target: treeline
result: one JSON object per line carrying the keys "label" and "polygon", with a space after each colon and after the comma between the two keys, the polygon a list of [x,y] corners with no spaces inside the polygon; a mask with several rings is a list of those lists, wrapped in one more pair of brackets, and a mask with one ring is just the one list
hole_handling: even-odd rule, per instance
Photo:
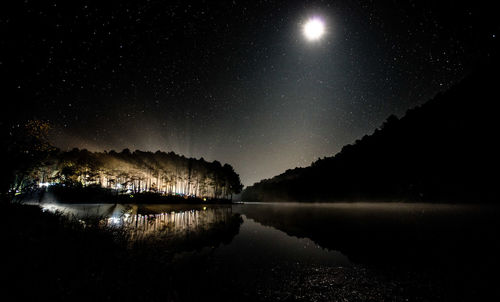
{"label": "treeline", "polygon": [[358,140],[354,144],[345,146],[336,156],[319,159],[307,168],[296,168],[270,179],[263,180],[244,190],[241,198],[245,201],[273,201],[288,200],[311,201],[372,200],[376,199],[389,200],[438,201],[461,202],[492,202],[500,200],[498,188],[499,155],[498,138],[498,117],[497,104],[500,100],[499,86],[500,82],[498,71],[499,64],[495,61],[488,66],[480,68],[444,93],[438,94],[435,98],[420,106],[410,110],[400,119],[392,114],[380,128]]}
{"label": "treeline", "polygon": [[118,152],[113,151],[105,152],[93,152],[76,149],[66,152],[54,149],[41,163],[36,166],[24,180],[38,187],[63,186],[67,188],[92,187],[111,189],[119,193],[133,193],[152,192],[164,195],[177,195],[202,198],[225,199],[231,199],[233,194],[241,193],[242,186],[239,176],[229,164],[222,165],[219,161],[208,162],[203,159],[187,158],[171,152],[167,153],[159,151],[155,152],[146,152],[137,150],[132,152],[128,149]]}

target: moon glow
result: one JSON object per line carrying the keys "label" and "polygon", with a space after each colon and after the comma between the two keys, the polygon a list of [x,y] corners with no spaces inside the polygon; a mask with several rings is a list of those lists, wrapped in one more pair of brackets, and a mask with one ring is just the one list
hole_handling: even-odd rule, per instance
{"label": "moon glow", "polygon": [[324,21],[317,17],[315,17],[308,20],[303,27],[303,33],[307,40],[311,41],[315,41],[318,40],[324,35],[325,31],[325,26]]}

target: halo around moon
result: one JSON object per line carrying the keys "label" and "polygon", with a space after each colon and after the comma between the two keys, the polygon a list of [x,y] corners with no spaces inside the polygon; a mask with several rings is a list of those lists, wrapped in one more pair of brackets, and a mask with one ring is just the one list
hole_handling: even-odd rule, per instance
{"label": "halo around moon", "polygon": [[317,17],[313,17],[313,18],[308,19],[304,25],[303,26],[303,33],[305,37],[308,41],[316,41],[322,38],[322,37],[325,33],[325,24],[323,20],[321,18]]}

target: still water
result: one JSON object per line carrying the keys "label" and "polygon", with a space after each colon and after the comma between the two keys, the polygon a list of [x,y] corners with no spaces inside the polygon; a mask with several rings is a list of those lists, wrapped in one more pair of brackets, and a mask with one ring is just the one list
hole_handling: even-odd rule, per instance
{"label": "still water", "polygon": [[[497,227],[500,216],[500,208],[493,206],[429,204],[387,203],[245,203],[229,205],[190,205],[82,204],[62,204],[49,203],[41,205],[44,210],[64,212],[83,221],[99,218],[102,224],[127,230],[136,240],[151,237],[177,238],[213,230],[227,230],[219,227],[232,224],[232,236],[224,242],[209,242],[217,245],[215,253],[227,255],[234,253],[251,257],[277,258],[286,261],[298,261],[315,262],[331,265],[346,265],[353,261],[400,261],[417,262],[421,259],[429,261],[427,256],[438,257],[446,251],[445,258],[451,258],[460,250],[481,250],[491,243],[497,243],[499,232]],[[233,223],[236,219],[241,223]]]}
{"label": "still water", "polygon": [[399,294],[402,302],[416,293],[424,296],[414,300],[441,300],[437,296],[467,299],[486,295],[498,278],[500,246],[500,209],[496,206],[392,203],[244,203],[231,205],[177,205],[41,204],[48,211],[60,211],[84,221],[97,218],[105,225],[128,231],[132,240],[147,240],[157,242],[153,248],[173,252],[176,258],[190,267],[187,280],[199,275],[202,285],[221,276],[231,276],[225,283],[230,284],[231,290],[248,294],[261,300],[300,299],[321,301],[332,296],[345,297],[350,301],[378,296],[382,300]]}
{"label": "still water", "polygon": [[[302,236],[298,237],[286,233],[278,228],[260,223],[258,218],[254,216],[255,212],[268,211],[267,205],[260,204],[214,205],[142,205],[128,204],[124,205],[98,204],[42,204],[42,208],[49,211],[58,211],[75,217],[83,221],[98,218],[103,225],[120,228],[129,231],[132,239],[177,240],[187,237],[193,237],[193,234],[206,235],[210,231],[221,233],[227,233],[227,228],[220,228],[227,225],[231,230],[232,236],[224,241],[210,233],[210,237],[215,240],[205,242],[210,249],[211,257],[224,259],[224,261],[245,262],[245,265],[250,264],[261,263],[264,258],[266,262],[301,263],[315,263],[325,265],[345,266],[350,264],[348,258],[340,252],[322,247],[310,239]],[[197,253],[207,252],[198,246]],[[244,215],[248,211],[252,217]],[[236,220],[240,223],[230,224]],[[228,234],[219,234],[223,236]]]}

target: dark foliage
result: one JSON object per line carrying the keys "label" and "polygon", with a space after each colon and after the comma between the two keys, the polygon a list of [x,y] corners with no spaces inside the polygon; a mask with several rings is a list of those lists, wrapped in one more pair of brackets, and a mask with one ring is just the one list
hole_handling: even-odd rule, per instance
{"label": "dark foliage", "polygon": [[0,166],[3,170],[0,174],[0,202],[4,203],[12,200],[16,193],[30,191],[34,186],[33,180],[30,176],[30,173],[47,158],[48,154],[54,149],[48,142],[47,136],[50,128],[50,124],[44,121],[38,120],[29,120],[22,122],[16,122],[0,121]]}
{"label": "dark foliage", "polygon": [[497,135],[497,115],[496,106],[500,96],[498,89],[500,78],[497,71],[499,65],[496,61],[477,70],[447,91],[439,94],[433,99],[421,106],[411,109],[400,119],[393,115],[389,117],[383,125],[372,134],[365,136],[351,145],[347,145],[334,157],[319,159],[307,168],[296,168],[270,179],[263,180],[244,190],[242,199],[246,201],[268,201],[291,200],[307,201],[328,200],[360,200],[369,199],[468,202],[493,202],[498,200],[500,196],[496,187],[497,178],[493,176],[499,168]]}

